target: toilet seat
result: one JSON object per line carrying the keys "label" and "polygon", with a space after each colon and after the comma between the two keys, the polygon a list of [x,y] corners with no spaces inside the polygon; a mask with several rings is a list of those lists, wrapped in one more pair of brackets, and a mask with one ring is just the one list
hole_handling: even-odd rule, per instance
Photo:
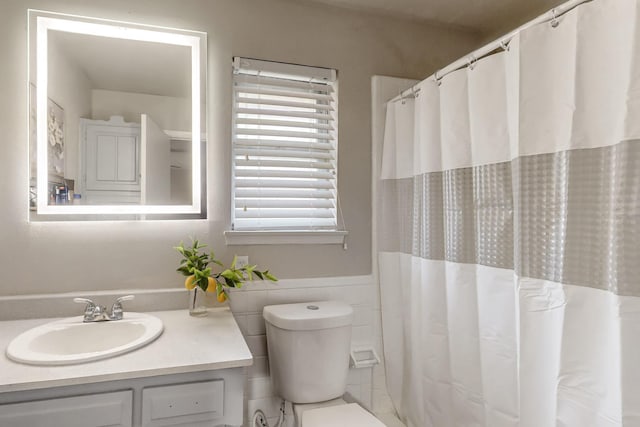
{"label": "toilet seat", "polygon": [[340,426],[349,427],[385,427],[384,424],[356,403],[351,403],[312,409],[304,411],[302,415],[302,427],[336,427]]}

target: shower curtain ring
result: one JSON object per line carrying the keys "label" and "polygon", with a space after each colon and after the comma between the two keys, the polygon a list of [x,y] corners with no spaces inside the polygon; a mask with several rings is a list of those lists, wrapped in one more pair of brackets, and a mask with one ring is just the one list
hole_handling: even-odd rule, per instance
{"label": "shower curtain ring", "polygon": [[405,98],[403,94],[403,92],[400,88],[399,92],[400,100],[402,105],[406,104],[405,103]]}
{"label": "shower curtain ring", "polygon": [[552,28],[556,28],[559,24],[557,17],[556,9],[555,8],[551,10],[552,16],[552,20],[551,18],[550,24]]}
{"label": "shower curtain ring", "polygon": [[505,40],[501,40],[500,43],[500,47],[505,51],[509,51],[510,48],[507,41],[506,43]]}
{"label": "shower curtain ring", "polygon": [[471,70],[473,70],[477,61],[476,57],[472,54],[471,54],[469,58],[468,64],[468,68]]}
{"label": "shower curtain ring", "polygon": [[439,70],[436,70],[434,74],[434,80],[438,87],[439,86],[441,85],[441,78],[438,77],[438,74]]}

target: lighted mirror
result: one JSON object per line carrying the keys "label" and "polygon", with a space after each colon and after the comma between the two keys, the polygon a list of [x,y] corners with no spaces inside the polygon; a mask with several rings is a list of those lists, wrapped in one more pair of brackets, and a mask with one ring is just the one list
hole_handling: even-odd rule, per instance
{"label": "lighted mirror", "polygon": [[30,198],[30,218],[47,220],[159,218],[201,218],[205,216],[204,153],[206,145],[205,118],[206,33],[174,29],[29,10]]}

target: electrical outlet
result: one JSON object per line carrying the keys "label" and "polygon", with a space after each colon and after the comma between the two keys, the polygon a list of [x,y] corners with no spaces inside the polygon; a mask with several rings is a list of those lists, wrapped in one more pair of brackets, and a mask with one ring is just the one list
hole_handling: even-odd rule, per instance
{"label": "electrical outlet", "polygon": [[249,257],[247,256],[237,256],[236,259],[236,268],[238,268],[238,269],[245,266],[249,264]]}

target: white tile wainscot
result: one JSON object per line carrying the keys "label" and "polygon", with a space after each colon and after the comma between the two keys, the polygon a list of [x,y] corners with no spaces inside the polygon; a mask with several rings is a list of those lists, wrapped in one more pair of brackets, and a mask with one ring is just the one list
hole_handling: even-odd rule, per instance
{"label": "white tile wainscot", "polygon": [[[275,424],[279,411],[280,399],[274,394],[270,383],[265,328],[262,312],[264,306],[268,305],[326,300],[340,300],[348,303],[354,308],[354,320],[352,336],[352,347],[375,346],[378,352],[374,330],[374,305],[377,299],[377,290],[374,286],[372,276],[359,276],[333,277],[305,279],[285,279],[276,283],[262,282],[249,283],[238,290],[233,290],[230,295],[230,304],[232,311],[254,357],[254,364],[247,370],[246,399],[246,427],[256,409],[262,409],[267,416],[271,425]],[[355,369],[351,368],[349,373],[347,391],[350,395],[368,409],[372,409],[373,389],[373,368]],[[293,418],[291,408],[287,407],[287,426],[291,426]]]}

